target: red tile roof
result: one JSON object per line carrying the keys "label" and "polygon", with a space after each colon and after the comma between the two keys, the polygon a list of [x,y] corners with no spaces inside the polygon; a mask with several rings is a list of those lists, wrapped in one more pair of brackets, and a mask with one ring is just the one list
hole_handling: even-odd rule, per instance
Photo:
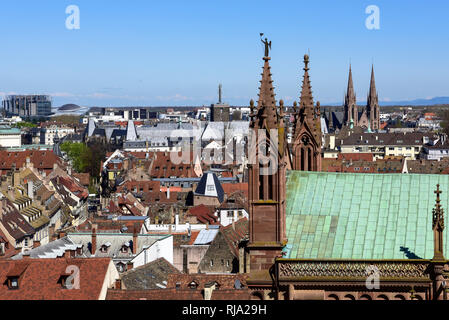
{"label": "red tile roof", "polygon": [[218,218],[214,214],[215,211],[213,207],[207,206],[203,204],[193,207],[188,210],[188,215],[193,216],[195,216],[200,223],[217,224],[218,224]]}
{"label": "red tile roof", "polygon": [[127,228],[127,233],[133,233],[135,227],[139,233],[144,223],[142,220],[136,221],[127,221],[121,220],[119,221],[89,218],[86,222],[78,226],[76,229],[81,232],[92,231],[92,225],[95,224],[98,231],[115,231],[119,233],[122,232],[122,228],[125,227]]}
{"label": "red tile roof", "polygon": [[9,199],[5,198],[2,200],[0,200],[0,208],[1,212],[0,217],[0,224],[3,226],[7,233],[17,241],[21,241],[25,237],[34,235],[35,231],[31,225],[27,222]]}
{"label": "red tile roof", "polygon": [[[111,258],[94,258],[74,259],[58,258],[56,259],[35,259],[13,260],[4,260],[0,261],[0,299],[3,300],[98,300],[103,286]],[[78,289],[69,290],[63,288],[59,280],[62,276],[67,274],[69,266],[75,266],[79,268],[80,285]],[[8,276],[19,276],[19,288],[14,290],[9,289],[6,281]]]}
{"label": "red tile roof", "polygon": [[63,185],[80,199],[84,199],[88,197],[88,190],[85,188],[76,183],[73,179],[63,177],[59,177],[59,183]]}
{"label": "red tile roof", "polygon": [[130,180],[117,187],[117,192],[120,193],[124,192],[125,189],[130,192],[134,192],[135,188],[138,193],[141,189],[144,192],[155,192],[155,193],[159,192],[161,188],[160,186],[160,182],[158,181],[140,181]]}
{"label": "red tile roof", "polygon": [[23,167],[26,163],[26,159],[30,157],[30,162],[33,163],[34,168],[40,171],[44,171],[48,174],[52,171],[55,163],[62,167],[62,160],[51,151],[45,150],[37,150],[15,151],[0,150],[0,175],[8,174],[6,173],[11,170],[14,164],[17,169]]}
{"label": "red tile roof", "polygon": [[171,153],[167,152],[156,152],[149,155],[154,158],[151,168],[150,175],[155,178],[169,178],[175,176],[179,178],[192,177],[197,177],[194,170],[193,157],[193,153],[190,154],[188,163],[184,164],[184,163],[177,164],[173,163],[171,157]]}
{"label": "red tile roof", "polygon": [[375,156],[371,153],[339,153],[337,159],[340,160],[351,160],[355,161],[359,160],[368,161],[373,161],[374,157]]}
{"label": "red tile roof", "polygon": [[225,194],[229,195],[237,191],[239,191],[243,192],[246,198],[248,198],[248,183],[223,183],[222,186],[225,193]]}
{"label": "red tile roof", "polygon": [[[222,274],[169,274],[167,282],[167,289],[147,290],[118,290],[112,289],[108,290],[107,300],[204,300],[204,289],[206,284],[217,283],[220,287],[212,292],[211,300],[250,300],[250,293],[246,285],[247,276],[239,274],[230,274],[226,275]],[[237,279],[244,286],[243,289],[235,289],[235,283]],[[198,285],[197,289],[190,289],[188,285],[194,281]],[[177,289],[177,283],[180,287]]]}

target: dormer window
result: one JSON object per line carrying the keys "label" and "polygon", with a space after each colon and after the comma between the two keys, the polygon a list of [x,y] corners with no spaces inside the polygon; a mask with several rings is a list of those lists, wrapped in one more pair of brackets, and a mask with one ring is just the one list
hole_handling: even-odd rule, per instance
{"label": "dormer window", "polygon": [[109,248],[112,245],[109,242],[104,244],[100,247],[100,252],[105,253],[107,253]]}
{"label": "dormer window", "polygon": [[59,285],[60,284],[63,289],[68,289],[72,287],[72,284],[67,282],[67,280],[69,276],[68,274],[64,274],[62,275],[61,275],[58,281]]}
{"label": "dormer window", "polygon": [[7,284],[9,289],[11,290],[15,290],[19,289],[19,277],[8,277],[7,280]]}
{"label": "dormer window", "polygon": [[124,253],[128,253],[129,249],[129,246],[126,244],[121,247],[121,252]]}
{"label": "dormer window", "polygon": [[197,289],[198,288],[198,284],[194,281],[190,282],[192,283],[189,283],[188,287],[193,290]]}

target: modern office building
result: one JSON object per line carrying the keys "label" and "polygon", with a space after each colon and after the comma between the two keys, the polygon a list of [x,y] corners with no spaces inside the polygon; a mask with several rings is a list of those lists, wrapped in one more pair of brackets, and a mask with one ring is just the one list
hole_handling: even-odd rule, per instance
{"label": "modern office building", "polygon": [[48,116],[52,114],[52,104],[51,97],[47,95],[7,95],[2,102],[2,106],[8,115],[12,115],[24,117],[44,117]]}

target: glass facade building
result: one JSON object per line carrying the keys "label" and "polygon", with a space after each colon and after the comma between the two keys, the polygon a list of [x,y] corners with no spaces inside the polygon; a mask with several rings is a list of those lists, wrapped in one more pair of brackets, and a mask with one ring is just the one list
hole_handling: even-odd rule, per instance
{"label": "glass facade building", "polygon": [[48,116],[52,114],[52,104],[51,97],[47,95],[7,95],[2,102],[2,106],[8,115],[12,115],[24,117],[43,117]]}

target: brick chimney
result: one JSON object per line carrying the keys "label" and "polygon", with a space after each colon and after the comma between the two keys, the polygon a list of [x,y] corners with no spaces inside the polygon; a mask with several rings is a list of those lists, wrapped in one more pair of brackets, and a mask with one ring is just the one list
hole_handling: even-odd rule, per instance
{"label": "brick chimney", "polygon": [[97,227],[95,224],[92,228],[92,239],[91,254],[94,255],[95,255],[96,251],[97,241]]}
{"label": "brick chimney", "polygon": [[55,233],[55,227],[56,226],[52,225],[50,226],[49,227],[49,231],[48,231],[49,233],[50,241],[52,241],[56,240]]}
{"label": "brick chimney", "polygon": [[22,258],[23,259],[27,260],[30,259],[30,251],[25,251],[24,253],[23,251]]}
{"label": "brick chimney", "polygon": [[133,240],[133,244],[132,251],[135,256],[137,253],[138,237],[138,228],[136,224],[134,225]]}
{"label": "brick chimney", "polygon": [[116,290],[120,290],[122,289],[121,284],[121,279],[119,278],[120,279],[116,279],[115,284],[115,288]]}
{"label": "brick chimney", "polygon": [[129,271],[133,269],[133,263],[132,262],[128,262],[127,265],[127,271]]}

